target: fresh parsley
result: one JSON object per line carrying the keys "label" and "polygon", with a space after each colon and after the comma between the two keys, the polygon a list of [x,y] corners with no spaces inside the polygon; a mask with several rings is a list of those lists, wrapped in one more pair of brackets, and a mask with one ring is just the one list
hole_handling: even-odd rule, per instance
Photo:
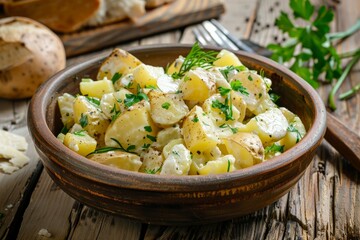
{"label": "fresh parsley", "polygon": [[147,101],[149,100],[146,94],[142,92],[139,85],[138,84],[137,94],[125,94],[124,105],[128,108],[137,103],[143,100]]}
{"label": "fresh parsley", "polygon": [[[350,54],[345,53],[341,55],[337,52],[333,41],[347,37],[354,33],[360,29],[360,19],[354,25],[344,32],[330,33],[330,25],[334,17],[333,11],[325,6],[321,6],[316,12],[313,4],[308,0],[290,0],[290,7],[292,11],[292,15],[296,18],[301,19],[305,24],[300,26],[295,24],[286,12],[281,12],[280,16],[276,19],[275,24],[278,28],[290,37],[289,41],[282,44],[269,44],[268,49],[272,51],[272,59],[280,63],[290,63],[290,69],[305,80],[315,88],[318,88],[321,82],[325,81],[331,83],[335,80],[339,79],[329,95],[329,107],[335,111],[336,108],[334,96],[350,70],[360,59],[360,48]],[[354,57],[347,67],[348,71],[343,71],[341,61],[344,56],[349,57]]]}
{"label": "fresh parsley", "polygon": [[145,131],[150,132],[152,132],[152,127],[150,126],[144,126]]}
{"label": "fresh parsley", "polygon": [[86,114],[82,113],[81,114],[79,121],[79,123],[83,129],[85,127],[88,125],[88,118]]}
{"label": "fresh parsley", "polygon": [[238,128],[233,127],[228,124],[225,123],[221,125],[218,127],[223,128],[229,128],[232,132],[234,134],[238,132]]}
{"label": "fresh parsley", "polygon": [[296,133],[296,143],[298,143],[303,136],[301,134],[298,130],[293,124],[290,124],[287,129],[287,131]]}
{"label": "fresh parsley", "polygon": [[170,103],[168,102],[166,102],[162,104],[161,107],[167,110],[169,109],[170,105]]}
{"label": "fresh parsley", "polygon": [[274,153],[278,152],[283,153],[284,151],[284,145],[279,145],[274,143],[274,144],[271,145],[266,147],[265,147],[264,151],[265,149],[265,154]]}
{"label": "fresh parsley", "polygon": [[74,135],[83,137],[86,136],[86,131],[84,130],[78,130],[80,131],[76,131],[73,133]]}
{"label": "fresh parsley", "polygon": [[94,106],[99,107],[100,105],[100,100],[98,98],[86,96],[87,101],[94,105]]}
{"label": "fresh parsley", "polygon": [[230,120],[234,120],[233,116],[232,107],[231,98],[229,93],[225,99],[224,103],[223,103],[218,100],[217,99],[212,101],[212,105],[210,105],[214,108],[220,109],[221,112],[225,115],[225,119],[226,121]]}
{"label": "fresh parsley", "polygon": [[246,67],[242,65],[241,66],[237,66],[229,65],[231,66],[226,66],[226,67],[220,70],[221,74],[223,75],[226,80],[229,80],[229,74],[232,72],[238,71],[237,72],[248,70],[247,69]]}
{"label": "fresh parsley", "polygon": [[122,74],[118,72],[116,72],[113,76],[111,80],[114,85],[122,76]]}
{"label": "fresh parsley", "polygon": [[230,84],[232,89],[235,91],[236,91],[244,95],[248,96],[249,94],[249,92],[247,90],[242,84],[240,80],[233,80]]}
{"label": "fresh parsley", "polygon": [[210,68],[212,66],[213,62],[217,60],[216,56],[217,56],[218,52],[214,51],[205,51],[200,47],[198,42],[195,42],[190,51],[184,60],[178,72],[173,73],[172,76],[174,79],[178,79],[182,78],[185,74],[187,72],[192,69],[196,67],[198,67],[206,69]]}

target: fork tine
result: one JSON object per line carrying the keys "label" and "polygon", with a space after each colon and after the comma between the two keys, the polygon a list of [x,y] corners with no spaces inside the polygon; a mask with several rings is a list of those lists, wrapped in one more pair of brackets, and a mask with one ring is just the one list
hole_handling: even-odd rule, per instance
{"label": "fork tine", "polygon": [[220,31],[217,29],[215,25],[208,21],[204,21],[202,24],[202,25],[207,32],[215,42],[217,45],[223,48],[227,48],[233,50],[239,50],[239,48],[232,42]]}
{"label": "fork tine", "polygon": [[208,43],[206,39],[204,37],[200,32],[198,28],[196,26],[192,31],[196,39],[199,43],[202,46],[206,46]]}

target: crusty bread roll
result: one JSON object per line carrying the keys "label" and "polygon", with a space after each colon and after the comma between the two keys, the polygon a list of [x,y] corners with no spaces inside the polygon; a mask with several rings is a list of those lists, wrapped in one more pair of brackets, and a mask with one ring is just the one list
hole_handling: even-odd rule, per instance
{"label": "crusty bread roll", "polygon": [[99,26],[111,23],[116,22],[129,18],[135,21],[139,17],[145,14],[145,4],[144,0],[101,0],[100,7],[96,13],[87,23],[88,26]]}
{"label": "crusty bread roll", "polygon": [[134,20],[145,13],[145,0],[59,0],[21,0],[19,1],[4,2],[4,11],[7,16],[22,16],[30,18],[40,22],[57,32],[66,33],[73,32],[79,30],[85,26],[99,26],[123,20],[127,18]]}
{"label": "crusty bread roll", "polygon": [[173,2],[175,0],[146,0],[146,7],[149,8],[155,8],[167,3]]}
{"label": "crusty bread roll", "polygon": [[58,36],[45,26],[31,19],[20,17],[9,17],[0,19],[0,98],[17,99],[26,98],[32,96],[40,84],[51,76],[65,67],[66,58],[64,48],[62,43]]}
{"label": "crusty bread roll", "polygon": [[71,32],[77,30],[86,24],[89,19],[95,15],[100,6],[100,0],[27,0],[8,2],[4,4],[4,10],[6,15],[11,16],[20,16],[27,17],[42,23],[54,31],[63,32]]}

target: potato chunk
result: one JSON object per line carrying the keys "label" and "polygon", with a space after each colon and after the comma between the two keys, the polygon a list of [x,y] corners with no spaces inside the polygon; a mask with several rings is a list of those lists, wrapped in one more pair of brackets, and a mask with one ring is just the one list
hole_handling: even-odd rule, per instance
{"label": "potato chunk", "polygon": [[164,93],[157,91],[153,90],[149,92],[148,96],[150,100],[151,116],[154,122],[163,126],[167,126],[175,124],[185,117],[189,110],[187,106],[183,100],[180,94],[170,94]]}
{"label": "potato chunk", "polygon": [[157,79],[161,76],[165,74],[163,68],[161,67],[155,67],[150,65],[142,64],[141,64],[132,70],[133,78],[133,84],[135,87],[135,89],[138,85],[142,88],[144,88],[148,86],[157,86]]}
{"label": "potato chunk", "polygon": [[204,69],[200,68],[196,68],[195,70],[191,70],[187,73],[183,79],[183,83],[182,81],[180,85],[180,90],[182,91],[184,100],[188,100],[201,102],[206,100],[209,97],[216,92],[216,83],[209,73],[209,72]]}
{"label": "potato chunk", "polygon": [[106,165],[117,168],[132,171],[138,171],[142,164],[142,163],[139,156],[135,154],[130,153],[121,151],[107,151],[109,152],[92,154],[89,157],[90,160]]}
{"label": "potato chunk", "polygon": [[106,130],[109,125],[109,121],[106,117],[102,112],[98,104],[98,99],[93,99],[83,96],[79,96],[75,98],[74,107],[74,119],[75,123],[80,124],[82,128],[86,130],[91,137],[95,138],[99,145],[102,146],[104,145],[104,137]]}
{"label": "potato chunk", "polygon": [[62,94],[64,95],[58,97],[58,103],[61,116],[61,119],[64,126],[69,129],[74,123],[74,111],[73,106],[75,99],[75,97],[67,93]]}
{"label": "potato chunk", "polygon": [[67,133],[64,138],[63,142],[65,146],[83,156],[87,156],[91,152],[95,151],[97,144],[96,140],[90,136],[89,136],[85,130],[81,130],[73,133]]}
{"label": "potato chunk", "polygon": [[160,172],[160,175],[188,175],[189,169],[190,171],[191,158],[190,151],[182,144],[176,144],[172,149],[170,153],[166,159],[164,161],[162,168]]}
{"label": "potato chunk", "polygon": [[249,167],[253,165],[263,161],[264,155],[264,149],[260,139],[257,135],[253,133],[240,132],[228,137],[223,139],[227,152],[235,157],[236,160],[234,166],[238,169]]}
{"label": "potato chunk", "polygon": [[229,66],[241,66],[243,65],[236,55],[233,53],[225,49],[224,49],[220,51],[217,56],[218,59],[213,63],[213,65],[218,67]]}
{"label": "potato chunk", "polygon": [[124,50],[120,49],[116,48],[118,49],[114,49],[110,56],[105,59],[100,68],[97,77],[98,80],[102,80],[106,77],[111,80],[114,76],[117,73],[121,75],[124,75],[137,66],[141,64],[141,61],[131,54]]}
{"label": "potato chunk", "polygon": [[184,121],[183,126],[183,135],[185,143],[188,148],[191,152],[204,151],[209,151],[215,147],[219,140],[215,131],[215,126],[209,116],[203,111],[201,107],[195,106],[190,112]]}
{"label": "potato chunk", "polygon": [[94,81],[82,81],[80,84],[80,90],[81,94],[86,96],[95,97],[101,99],[102,96],[107,93],[111,93],[115,91],[112,81],[111,81],[107,79],[102,79],[104,80]]}
{"label": "potato chunk", "polygon": [[278,108],[271,108],[265,112],[258,115],[250,120],[246,125],[247,131],[251,131],[257,133],[264,145],[267,145],[271,143],[279,140],[285,136],[289,125],[286,118]]}
{"label": "potato chunk", "polygon": [[131,107],[125,112],[120,115],[116,120],[111,123],[106,132],[105,137],[105,142],[107,146],[118,147],[120,146],[116,141],[118,141],[124,149],[126,149],[132,152],[138,153],[138,154],[147,149],[149,145],[156,141],[156,137],[158,129],[154,123],[150,116],[148,103],[143,101],[136,104]]}
{"label": "potato chunk", "polygon": [[229,172],[236,170],[235,165],[234,167],[235,161],[235,160],[234,156],[230,155],[227,155],[215,160],[208,161],[204,167],[199,168],[197,172],[201,175],[208,175],[219,174]]}

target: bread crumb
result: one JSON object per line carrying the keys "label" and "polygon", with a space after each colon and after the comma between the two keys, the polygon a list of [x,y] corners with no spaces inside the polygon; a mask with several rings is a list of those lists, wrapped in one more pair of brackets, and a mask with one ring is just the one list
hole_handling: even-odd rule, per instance
{"label": "bread crumb", "polygon": [[49,238],[53,235],[47,231],[49,230],[45,229],[40,229],[40,231],[38,233],[39,236],[43,236]]}

